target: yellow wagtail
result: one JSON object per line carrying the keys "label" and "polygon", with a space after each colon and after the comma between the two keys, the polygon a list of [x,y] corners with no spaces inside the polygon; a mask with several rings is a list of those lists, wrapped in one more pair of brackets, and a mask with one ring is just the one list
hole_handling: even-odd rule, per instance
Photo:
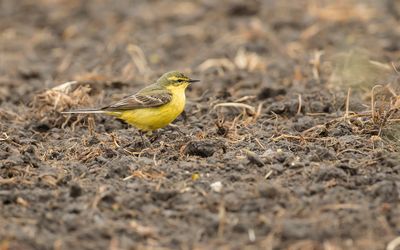
{"label": "yellow wagtail", "polygon": [[194,80],[177,71],[171,71],[161,76],[156,83],[142,89],[138,92],[123,99],[111,105],[98,109],[86,109],[61,112],[65,114],[74,113],[82,113],[86,114],[95,113],[102,113],[114,116],[132,125],[137,128],[142,132],[149,132],[167,126],[179,116],[184,110],[186,100],[185,93],[186,88],[193,82],[197,82],[200,80]]}

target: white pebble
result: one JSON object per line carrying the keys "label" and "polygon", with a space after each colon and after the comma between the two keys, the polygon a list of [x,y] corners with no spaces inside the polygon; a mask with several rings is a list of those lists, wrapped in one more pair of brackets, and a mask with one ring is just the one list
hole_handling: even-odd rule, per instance
{"label": "white pebble", "polygon": [[218,193],[221,192],[223,186],[221,182],[222,181],[218,181],[213,183],[210,185],[210,186],[213,191]]}

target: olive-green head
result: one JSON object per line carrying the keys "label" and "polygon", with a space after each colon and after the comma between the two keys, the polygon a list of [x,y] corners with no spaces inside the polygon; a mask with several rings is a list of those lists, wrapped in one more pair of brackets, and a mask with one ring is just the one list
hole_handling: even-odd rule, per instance
{"label": "olive-green head", "polygon": [[190,79],[190,78],[184,75],[184,74],[177,71],[170,71],[161,76],[157,81],[158,84],[165,87],[186,87],[191,83],[200,81],[198,80]]}

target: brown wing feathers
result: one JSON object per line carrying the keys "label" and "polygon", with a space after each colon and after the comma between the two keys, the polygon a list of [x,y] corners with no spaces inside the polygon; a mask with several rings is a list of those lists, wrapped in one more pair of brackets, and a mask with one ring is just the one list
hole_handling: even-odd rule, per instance
{"label": "brown wing feathers", "polygon": [[165,104],[171,101],[172,97],[172,93],[165,91],[161,91],[159,92],[143,94],[145,93],[138,93],[134,95],[129,96],[109,106],[102,108],[103,111],[121,111],[139,108],[153,107],[157,107]]}

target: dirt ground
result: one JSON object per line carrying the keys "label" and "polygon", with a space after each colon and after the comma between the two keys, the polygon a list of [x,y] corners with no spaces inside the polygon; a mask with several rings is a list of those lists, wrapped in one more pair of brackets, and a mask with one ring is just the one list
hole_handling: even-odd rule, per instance
{"label": "dirt ground", "polygon": [[[314,0],[214,1],[103,0],[93,1],[63,0],[0,0],[0,249],[292,249],[321,249],[328,250],[351,249],[400,249],[400,183],[398,94],[400,59],[400,1],[351,0],[333,1]],[[163,73],[170,70],[178,70],[202,81],[188,89],[186,111],[171,126],[146,137],[151,146],[144,144],[135,129],[111,117],[99,115],[64,115],[59,112],[72,109],[107,105],[153,82]]]}

